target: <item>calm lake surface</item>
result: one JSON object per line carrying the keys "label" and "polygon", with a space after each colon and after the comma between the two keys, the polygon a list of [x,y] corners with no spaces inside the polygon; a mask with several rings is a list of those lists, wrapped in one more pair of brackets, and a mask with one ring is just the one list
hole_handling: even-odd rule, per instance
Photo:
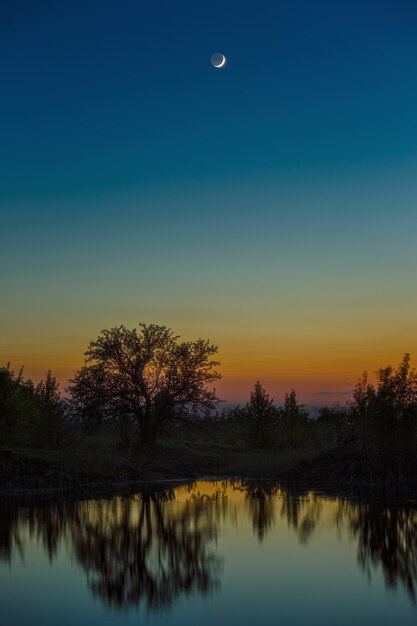
{"label": "calm lake surface", "polygon": [[415,593],[417,585],[417,507],[411,502],[393,506],[373,498],[350,499],[311,492],[297,494],[288,492],[276,485],[202,481],[187,485],[148,487],[129,496],[37,503],[0,498],[0,623],[9,626],[153,624],[157,625],[282,624],[331,625],[356,624],[417,625]]}

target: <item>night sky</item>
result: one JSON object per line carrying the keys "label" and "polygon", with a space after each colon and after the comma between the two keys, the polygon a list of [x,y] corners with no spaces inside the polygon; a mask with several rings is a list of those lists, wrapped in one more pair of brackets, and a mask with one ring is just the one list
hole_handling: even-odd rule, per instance
{"label": "night sky", "polygon": [[[50,367],[63,384],[82,363],[84,350],[102,329],[123,323],[130,327],[142,321],[168,325],[185,339],[208,338],[218,346],[223,380],[217,389],[227,401],[245,401],[258,378],[277,401],[294,386],[301,400],[316,405],[345,399],[362,371],[397,363],[406,350],[417,356],[417,35],[417,3],[412,0],[206,2],[186,1],[36,1],[2,0],[0,7],[0,359],[38,380]],[[225,53],[228,65],[216,71],[209,61],[214,52]]]}

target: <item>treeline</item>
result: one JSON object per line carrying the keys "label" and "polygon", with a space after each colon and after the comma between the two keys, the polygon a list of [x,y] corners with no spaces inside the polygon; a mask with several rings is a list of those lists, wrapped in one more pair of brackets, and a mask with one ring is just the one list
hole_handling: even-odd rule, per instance
{"label": "treeline", "polygon": [[[186,422],[174,421],[161,432],[161,438],[177,437],[194,430],[221,431],[226,439],[252,449],[293,448],[330,443],[341,445],[355,443],[359,449],[382,458],[407,458],[417,453],[417,378],[415,370],[410,367],[410,358],[407,353],[396,370],[390,367],[379,370],[376,385],[369,382],[367,375],[363,375],[354,389],[352,399],[343,406],[320,407],[316,418],[311,418],[305,407],[299,403],[294,390],[286,394],[283,406],[277,406],[258,380],[247,404],[201,415],[190,416]],[[49,370],[44,380],[36,384],[23,376],[23,369],[16,374],[9,365],[0,368],[0,431],[2,444],[16,443],[56,449],[71,443],[73,432],[90,434],[103,423],[101,419],[85,420],[81,413],[77,416],[71,399],[62,397],[57,382]],[[113,420],[108,418],[106,424],[123,444],[139,438],[133,420],[119,416]]]}
{"label": "treeline", "polygon": [[295,448],[311,444],[316,445],[326,441],[333,442],[339,446],[348,445],[371,456],[388,462],[409,460],[417,457],[417,374],[410,364],[410,356],[407,352],[397,368],[388,367],[378,370],[375,384],[371,383],[366,372],[359,380],[353,391],[352,399],[343,406],[320,407],[317,419],[311,419],[304,407],[297,402],[295,391],[288,394],[282,407],[277,407],[258,381],[247,405],[230,411],[230,418],[243,420],[247,423],[248,442],[257,447],[264,448],[278,445]]}
{"label": "treeline", "polygon": [[16,374],[11,368],[9,363],[4,367],[0,368],[0,444],[17,444],[52,449],[58,449],[67,444],[70,438],[71,430],[68,420],[68,405],[59,392],[59,385],[49,370],[45,379],[37,384],[23,376],[23,368]]}
{"label": "treeline", "polygon": [[[133,419],[128,415],[108,416],[92,415],[86,418],[84,411],[80,410],[71,398],[62,395],[55,377],[48,371],[45,379],[37,384],[23,375],[23,368],[16,374],[8,364],[0,369],[0,445],[17,444],[49,449],[59,449],[73,443],[75,431],[79,442],[81,435],[90,436],[104,428],[113,435],[120,447],[128,449],[136,442],[140,443],[140,435]],[[214,439],[219,430],[229,435],[230,440],[251,449],[265,449],[279,447],[298,448],[313,443],[315,439],[314,426],[320,425],[320,431],[324,422],[335,422],[336,415],[344,418],[344,409],[321,408],[318,422],[311,419],[307,410],[297,402],[295,390],[288,394],[282,407],[277,407],[258,380],[247,405],[220,411],[216,410],[202,414],[188,415],[186,420],[173,420],[158,433],[162,439],[181,438],[190,432],[202,430],[212,434]],[[334,437],[333,424],[326,436],[330,438]]]}
{"label": "treeline", "polygon": [[226,433],[235,433],[235,439],[248,448],[260,450],[274,448],[299,448],[314,443],[315,435],[313,431],[315,421],[310,418],[309,413],[302,404],[299,404],[294,390],[285,395],[284,406],[277,406],[258,380],[248,402],[245,406],[239,406],[218,412],[215,418],[218,424],[223,423]]}
{"label": "treeline", "polygon": [[215,369],[219,363],[211,359],[218,349],[207,341],[181,342],[165,327],[141,324],[139,329],[128,330],[123,326],[104,331],[87,349],[85,366],[78,370],[64,398],[51,371],[38,385],[24,378],[23,371],[16,373],[8,365],[0,369],[0,446],[31,446],[58,450],[78,445],[82,439],[104,430],[114,442],[118,452],[129,457],[133,454],[140,455],[141,448],[154,449],[157,443],[168,439],[185,440],[190,436],[190,450],[196,433],[204,437],[205,445],[227,444],[239,452],[281,449],[293,450],[310,447],[322,450],[337,449],[350,450],[377,468],[387,468],[394,472],[401,468],[417,477],[417,374],[410,364],[410,356],[406,353],[397,368],[385,367],[378,372],[375,385],[364,374],[357,383],[350,401],[343,406],[321,407],[317,418],[312,419],[305,407],[298,402],[295,391],[288,393],[282,406],[277,405],[258,381],[246,405],[219,411],[219,401],[209,384],[221,377]]}

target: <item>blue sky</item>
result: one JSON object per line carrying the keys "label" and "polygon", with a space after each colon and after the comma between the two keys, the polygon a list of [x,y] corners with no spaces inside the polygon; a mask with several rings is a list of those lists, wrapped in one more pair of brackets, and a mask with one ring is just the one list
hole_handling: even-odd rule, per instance
{"label": "blue sky", "polygon": [[[410,1],[351,1],[171,2],[114,1],[6,2],[0,8],[0,246],[3,340],[0,345],[0,357],[24,365],[35,376],[53,363],[64,380],[79,363],[82,352],[103,326],[151,321],[164,323],[185,335],[208,336],[222,347],[226,391],[235,398],[261,375],[278,395],[291,384],[307,389],[320,383],[320,392],[340,388],[341,377],[350,384],[354,371],[385,364],[377,359],[394,359],[417,346],[412,319],[417,301],[413,293],[417,256],[415,250],[417,182],[417,3]],[[215,71],[209,59],[217,50],[228,56],[226,68]],[[320,360],[309,378],[313,356],[320,352]]]}
{"label": "blue sky", "polygon": [[[1,16],[2,142],[2,199],[15,193],[94,193],[170,181],[205,181],[290,168],[336,168],[415,157],[417,84],[415,79],[417,6],[414,2],[317,2],[303,1],[279,2],[88,2],[4,2]],[[209,56],[218,49],[226,53],[229,65],[220,72],[212,69]]]}

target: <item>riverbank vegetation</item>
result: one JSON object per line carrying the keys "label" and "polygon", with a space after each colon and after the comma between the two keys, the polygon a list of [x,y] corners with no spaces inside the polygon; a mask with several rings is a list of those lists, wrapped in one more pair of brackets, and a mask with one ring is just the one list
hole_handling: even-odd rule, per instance
{"label": "riverbank vegetation", "polygon": [[0,368],[0,488],[3,493],[21,489],[75,489],[89,482],[106,481],[113,482],[203,476],[243,476],[280,478],[290,480],[380,483],[401,486],[417,483],[417,376],[406,353],[397,368],[386,367],[378,371],[375,385],[365,374],[359,379],[350,401],[343,406],[320,407],[314,420],[298,401],[295,390],[289,390],[282,407],[277,405],[258,380],[246,405],[224,409],[210,385],[220,377],[214,357],[218,349],[207,341],[181,342],[165,327],[143,324],[138,329],[128,330],[122,326],[104,332],[88,347],[86,364],[77,373],[64,394],[50,372],[38,385],[25,377],[23,371],[14,372],[10,364]]}

